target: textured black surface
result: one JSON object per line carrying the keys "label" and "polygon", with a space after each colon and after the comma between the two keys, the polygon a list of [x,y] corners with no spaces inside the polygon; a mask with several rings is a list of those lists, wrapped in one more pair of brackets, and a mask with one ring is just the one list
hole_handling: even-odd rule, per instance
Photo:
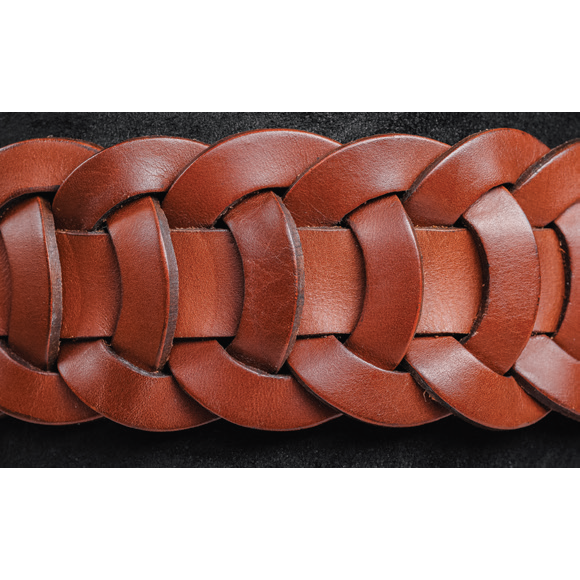
{"label": "textured black surface", "polygon": [[[580,424],[552,413],[537,425],[520,431],[499,433],[477,429],[453,417],[429,426],[405,430],[383,429],[343,418],[314,429],[295,433],[273,434],[239,428],[222,421],[186,432],[163,434],[137,432],[103,420],[78,426],[48,427],[29,424],[10,418],[0,419],[0,466],[213,466],[313,466],[448,467],[505,466],[580,466]],[[580,114],[516,113],[254,113],[124,114],[118,113],[54,114],[5,114],[0,114],[0,146],[31,138],[51,136],[76,138],[108,146],[129,138],[147,135],[177,135],[211,143],[235,133],[260,128],[285,127],[315,132],[345,142],[376,134],[398,132],[426,136],[452,144],[473,133],[494,127],[514,127],[531,133],[551,147],[580,136]]]}
{"label": "textured black surface", "polygon": [[363,424],[344,417],[314,429],[290,433],[268,433],[240,428],[222,421],[186,432],[159,434],[135,431],[103,419],[91,424],[61,427],[50,427],[27,424],[11,418],[2,419],[0,427],[0,465],[5,466],[34,466],[183,467],[482,467],[580,466],[580,424],[552,413],[539,425],[513,432],[493,432],[481,430],[452,417],[433,425],[410,429],[387,429]]}
{"label": "textured black surface", "polygon": [[87,140],[103,146],[110,146],[123,140],[146,135],[173,135],[196,139],[211,144],[234,133],[263,128],[291,128],[315,132],[344,143],[374,134],[391,133],[407,133],[429,137],[452,144],[475,132],[498,127],[512,127],[529,132],[551,147],[580,136],[580,115],[576,113],[563,114],[559,113],[72,113],[49,114],[45,113],[2,113],[0,117],[0,146],[31,138],[54,136]]}

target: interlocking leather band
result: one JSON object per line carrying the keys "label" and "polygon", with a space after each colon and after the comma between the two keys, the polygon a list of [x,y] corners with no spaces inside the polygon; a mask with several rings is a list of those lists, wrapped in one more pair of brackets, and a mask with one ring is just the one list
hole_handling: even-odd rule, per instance
{"label": "interlocking leather band", "polygon": [[129,427],[154,431],[172,431],[202,425],[220,418],[242,426],[267,430],[291,430],[315,426],[343,414],[380,426],[418,426],[455,414],[474,424],[493,429],[515,429],[535,423],[552,410],[580,419],[580,264],[580,139],[551,150],[526,132],[498,128],[472,136],[453,146],[411,135],[375,136],[344,145],[314,134],[288,130],[264,130],[233,136],[212,146],[176,137],[149,137],[127,141],[106,149],[84,142],[52,138],[27,141],[0,149],[0,409],[8,415],[36,423],[69,424],[105,417]]}

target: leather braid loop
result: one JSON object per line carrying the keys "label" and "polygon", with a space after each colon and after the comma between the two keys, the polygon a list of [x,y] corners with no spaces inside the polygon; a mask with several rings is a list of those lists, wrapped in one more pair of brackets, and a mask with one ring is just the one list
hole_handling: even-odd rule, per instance
{"label": "leather braid loop", "polygon": [[6,341],[0,345],[0,406],[4,412],[31,422],[61,424],[90,420],[98,416],[72,393],[54,367],[62,320],[62,291],[60,265],[53,218],[47,200],[37,194],[53,195],[68,175],[80,164],[101,149],[84,142],[52,139],[40,139],[20,143],[0,149],[0,165],[2,172],[0,187],[0,210],[11,206],[0,221],[0,233],[2,237],[10,300],[8,304],[5,331]]}
{"label": "leather braid loop", "polygon": [[514,368],[525,389],[548,407],[576,419],[580,418],[580,339],[580,281],[578,273],[580,269],[580,208],[579,201],[580,159],[580,141],[575,140],[555,149],[547,154],[528,170],[516,184],[513,194],[534,227],[552,227],[557,231],[567,258],[568,268],[568,293],[567,302],[557,330],[552,337],[545,334],[539,334],[531,338]]}
{"label": "leather braid loop", "polygon": [[[322,399],[345,413],[372,423],[393,426],[406,426],[427,423],[446,415],[443,409],[424,398],[421,391],[409,374],[395,371],[405,354],[417,327],[422,301],[422,273],[420,253],[412,226],[398,198],[390,193],[407,190],[424,166],[432,161],[445,147],[430,140],[414,137],[394,135],[363,140],[342,148],[324,159],[308,171],[291,189],[284,200],[288,208],[302,226],[338,226],[348,214],[347,224],[352,228],[364,254],[366,281],[364,305],[358,322],[344,346],[333,336],[300,340],[289,357],[289,364],[298,377]],[[405,152],[404,163],[398,163],[398,154]],[[382,163],[381,159],[392,159],[394,163]]]}
{"label": "leather braid loop", "polygon": [[0,149],[0,411],[22,420],[48,424],[76,423],[104,417],[130,427],[153,431],[171,431],[199,426],[221,418],[244,427],[282,431],[313,427],[344,414],[375,425],[405,427],[430,423],[454,414],[476,425],[500,430],[521,428],[539,421],[551,410],[580,420],[580,139],[551,150],[529,134],[513,129],[495,129],[472,136],[453,146],[411,135],[381,135],[343,145],[311,133],[281,129],[256,131],[233,136],[211,146],[177,137],[148,137],[127,141],[106,149],[79,141],[49,138],[27,141]]}
{"label": "leather braid loop", "polygon": [[[254,191],[286,188],[318,158],[333,150],[338,144],[311,134],[289,131],[261,131],[228,139],[199,156],[180,177],[166,197],[163,205],[172,220],[182,227],[211,226],[222,216],[232,232],[241,256],[245,280],[243,309],[236,335],[226,351],[216,342],[184,342],[174,347],[170,363],[172,371],[186,392],[216,414],[236,424],[263,429],[289,430],[316,425],[337,416],[336,412],[321,404],[299,385],[293,377],[275,373],[280,370],[295,342],[304,298],[304,266],[299,236],[296,226],[281,202],[271,191],[248,197]],[[222,167],[230,168],[227,180],[218,179]],[[228,207],[238,203],[228,212]]]}
{"label": "leather braid loop", "polygon": [[[176,324],[178,281],[177,266],[167,221],[156,200],[145,195],[164,191],[183,168],[206,147],[194,141],[168,138],[135,139],[113,147],[95,156],[72,173],[57,193],[53,205],[58,224],[92,230],[105,218],[120,268],[122,294],[121,307],[110,347],[102,340],[63,344],[58,363],[59,370],[70,388],[92,409],[122,424],[143,429],[168,431],[196,426],[214,419],[212,415],[183,394],[171,376],[162,373],[170,351]],[[105,174],[110,165],[115,170]],[[113,212],[122,203],[128,204]]]}

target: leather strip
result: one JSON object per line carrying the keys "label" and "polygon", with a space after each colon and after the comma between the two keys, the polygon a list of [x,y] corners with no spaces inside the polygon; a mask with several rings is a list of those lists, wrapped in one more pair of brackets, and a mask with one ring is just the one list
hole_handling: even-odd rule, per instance
{"label": "leather strip", "polygon": [[105,149],[79,141],[49,138],[22,142],[0,149],[0,411],[22,420],[48,424],[70,424],[104,417],[133,428],[155,431],[187,429],[221,419],[250,428],[281,431],[313,427],[344,414],[375,425],[398,427],[420,426],[454,414],[478,426],[499,430],[521,428],[539,421],[551,410],[580,420],[579,200],[580,140],[550,150],[531,135],[512,129],[493,129],[467,138],[454,146],[411,135],[374,136],[344,145],[311,133],[281,129],[237,134],[212,146],[176,137],[143,137]]}

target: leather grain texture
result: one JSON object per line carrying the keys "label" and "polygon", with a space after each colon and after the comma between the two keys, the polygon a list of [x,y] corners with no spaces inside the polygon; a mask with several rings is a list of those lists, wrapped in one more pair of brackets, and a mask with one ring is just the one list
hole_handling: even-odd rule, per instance
{"label": "leather grain texture", "polygon": [[[464,140],[450,150],[445,144],[415,172],[407,167],[421,156],[399,144],[430,140],[404,135],[377,136],[341,147],[326,138],[311,137],[325,149],[314,157],[292,158],[292,148],[310,138],[287,130],[274,132],[274,152],[264,153],[265,145],[248,147],[270,131],[227,138],[226,168],[220,164],[219,143],[210,148],[199,143],[191,160],[186,139],[162,138],[132,140],[133,153],[87,174],[87,181],[70,177],[92,162],[79,162],[60,182],[41,189],[20,183],[21,194],[9,192],[3,209],[0,284],[10,296],[0,314],[8,357],[32,372],[28,386],[38,398],[35,409],[3,409],[14,416],[34,422],[69,423],[87,419],[38,417],[58,399],[43,401],[33,382],[42,376],[56,376],[93,411],[126,425],[148,430],[176,430],[216,420],[205,408],[237,424],[263,429],[284,430],[319,424],[343,413],[376,425],[420,425],[452,414],[492,429],[511,429],[534,423],[551,409],[575,417],[574,236],[578,228],[571,185],[553,205],[563,209],[550,221],[542,224],[517,197],[523,182],[527,200],[532,199],[534,167],[538,176],[565,152],[571,164],[573,144],[551,150],[519,131],[493,131]],[[219,164],[202,172],[218,171],[228,204],[210,189],[188,187],[191,200],[208,194],[215,209],[201,209],[202,218],[172,223],[175,208],[164,211],[172,189],[210,150]],[[338,174],[309,179],[327,196],[315,213],[332,212],[337,216],[311,225],[294,206],[294,190],[330,158]],[[435,192],[439,177],[430,184],[429,170],[453,174],[453,199],[463,199],[452,224],[439,203],[432,219],[412,197],[428,185]],[[260,390],[261,377],[294,382],[297,399],[317,401],[304,424],[274,400],[277,380]],[[364,149],[367,141],[376,147],[366,166],[351,154],[350,167],[340,172],[340,153]],[[501,152],[513,138],[514,155],[497,155],[487,149],[498,139],[489,133],[501,133]],[[575,170],[560,162],[554,189],[564,190],[564,174],[573,183]],[[34,304],[39,332],[25,322],[27,311],[17,304]],[[243,166],[247,151],[235,152],[234,142],[245,143],[258,179]],[[448,382],[457,399],[444,400],[434,387]],[[398,141],[385,162],[381,177],[381,144]],[[467,184],[476,183],[478,192],[463,196],[459,167]],[[103,150],[88,144],[96,160],[126,144]],[[27,236],[34,236],[34,223],[40,224],[40,236],[25,243],[17,223]],[[360,199],[340,209],[344,191]],[[77,200],[90,195],[71,213],[65,197]],[[462,148],[480,164],[461,164]],[[541,198],[559,196],[549,191],[545,177]],[[468,173],[475,170],[486,174],[481,184]],[[198,210],[187,208],[178,219],[186,220]],[[174,162],[170,142],[181,141]],[[281,254],[271,245],[281,234]],[[158,391],[149,389],[158,380],[167,386]],[[544,354],[553,358],[537,371]],[[569,357],[551,354],[555,345]],[[397,171],[411,173],[408,184]],[[198,416],[190,423],[191,404]],[[500,165],[480,168],[499,158]],[[288,144],[275,145],[285,134]],[[430,354],[431,343],[443,344]],[[267,275],[275,286],[268,292]]]}

